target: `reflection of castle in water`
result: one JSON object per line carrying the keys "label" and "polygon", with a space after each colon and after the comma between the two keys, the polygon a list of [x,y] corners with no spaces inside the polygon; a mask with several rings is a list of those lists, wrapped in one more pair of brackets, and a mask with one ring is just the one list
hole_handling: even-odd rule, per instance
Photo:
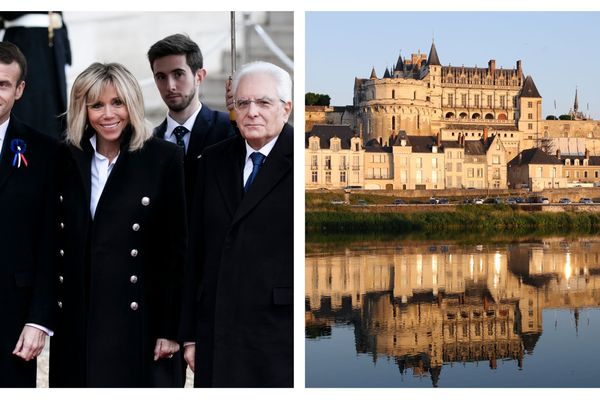
{"label": "reflection of castle in water", "polygon": [[439,246],[418,245],[370,250],[348,250],[343,254],[306,256],[306,312],[307,338],[331,334],[330,321],[352,322],[355,327],[357,353],[371,354],[374,360],[383,355],[394,359],[401,373],[429,374],[435,387],[444,363],[486,361],[492,369],[497,367],[497,360],[515,360],[518,368],[522,368],[524,354],[532,351],[542,331],[542,310],[549,308],[573,308],[576,325],[579,308],[600,305],[600,242],[548,240],[541,243],[465,247],[451,244]]}

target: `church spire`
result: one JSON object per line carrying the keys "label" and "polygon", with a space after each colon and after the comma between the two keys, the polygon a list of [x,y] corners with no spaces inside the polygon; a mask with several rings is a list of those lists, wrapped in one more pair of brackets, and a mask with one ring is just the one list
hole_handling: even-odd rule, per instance
{"label": "church spire", "polygon": [[441,66],[435,45],[435,44],[432,40],[432,43],[427,62],[428,65],[437,65]]}
{"label": "church spire", "polygon": [[578,111],[578,89],[576,85],[575,99],[574,102],[574,109],[573,109],[576,114]]}
{"label": "church spire", "polygon": [[389,71],[387,67],[386,67],[383,78],[391,78],[390,72]]}

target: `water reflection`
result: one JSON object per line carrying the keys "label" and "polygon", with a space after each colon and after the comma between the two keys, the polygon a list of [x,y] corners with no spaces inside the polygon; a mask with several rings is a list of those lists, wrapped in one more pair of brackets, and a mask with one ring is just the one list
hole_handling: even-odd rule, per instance
{"label": "water reflection", "polygon": [[[595,239],[566,240],[561,238],[552,238],[537,242],[484,245],[460,245],[449,242],[442,243],[408,242],[371,245],[349,246],[342,252],[308,254],[306,258],[306,335],[309,342],[332,337],[333,328],[347,324],[354,325],[355,354],[371,356],[374,364],[381,357],[390,358],[402,375],[427,376],[432,387],[438,385],[443,366],[455,363],[472,364],[495,371],[499,362],[512,362],[516,370],[524,370],[524,359],[533,353],[543,330],[542,314],[546,310],[567,310],[577,333],[580,329],[579,316],[582,309],[599,307],[600,303],[600,241]],[[307,347],[307,372],[313,364],[311,349]]]}

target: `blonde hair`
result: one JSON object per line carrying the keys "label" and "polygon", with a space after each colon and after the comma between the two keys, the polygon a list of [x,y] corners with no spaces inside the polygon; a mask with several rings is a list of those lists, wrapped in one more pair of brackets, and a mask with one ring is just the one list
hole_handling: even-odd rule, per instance
{"label": "blonde hair", "polygon": [[152,137],[152,132],[144,118],[144,104],[141,89],[135,77],[122,65],[118,63],[93,63],[76,78],[71,89],[69,106],[67,112],[67,126],[66,141],[71,144],[81,149],[81,145],[88,122],[87,113],[87,106],[96,102],[108,85],[112,85],[120,98],[128,109],[129,117],[129,123],[132,132],[128,151],[134,151],[140,149],[146,141]]}

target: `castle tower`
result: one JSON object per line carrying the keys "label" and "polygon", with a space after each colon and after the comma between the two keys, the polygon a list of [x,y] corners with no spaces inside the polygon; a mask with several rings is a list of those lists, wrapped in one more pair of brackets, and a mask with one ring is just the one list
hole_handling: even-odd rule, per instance
{"label": "castle tower", "polygon": [[540,126],[542,118],[542,98],[537,89],[531,76],[527,76],[523,84],[523,86],[519,94],[519,101],[518,130],[522,132],[524,139],[530,139],[537,140],[540,133]]}

